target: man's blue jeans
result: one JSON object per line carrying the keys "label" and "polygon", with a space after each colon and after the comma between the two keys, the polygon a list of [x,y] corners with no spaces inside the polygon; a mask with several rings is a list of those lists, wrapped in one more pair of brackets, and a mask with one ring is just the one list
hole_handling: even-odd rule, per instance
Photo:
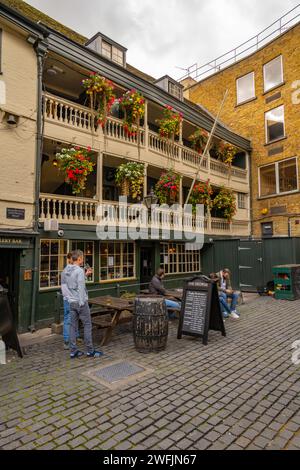
{"label": "man's blue jeans", "polygon": [[229,305],[228,306],[226,295],[222,295],[220,294],[219,298],[222,315],[225,317],[227,317],[231,312]]}
{"label": "man's blue jeans", "polygon": [[[63,332],[63,338],[65,343],[69,343],[70,337],[70,307],[69,303],[65,298],[64,300],[64,313]],[[79,332],[77,327],[77,330],[76,337],[79,338]]]}
{"label": "man's blue jeans", "polygon": [[221,303],[221,298],[224,306],[224,301],[228,306],[227,301],[227,299],[231,299],[231,303],[230,310],[231,312],[235,311],[237,306],[239,295],[238,293],[228,294],[224,293],[226,292],[222,292],[219,294],[220,300]]}
{"label": "man's blue jeans", "polygon": [[167,299],[165,299],[165,302],[168,310],[168,308],[173,309],[175,309],[179,311],[181,310],[181,306],[180,303]]}

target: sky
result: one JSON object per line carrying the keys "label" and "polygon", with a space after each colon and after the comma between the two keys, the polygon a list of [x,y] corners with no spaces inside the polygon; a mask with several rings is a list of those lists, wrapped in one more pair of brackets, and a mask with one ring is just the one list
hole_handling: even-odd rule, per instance
{"label": "sky", "polygon": [[127,48],[127,62],[156,78],[167,74],[177,79],[186,73],[178,67],[186,68],[195,63],[202,65],[235,47],[254,36],[298,4],[300,0],[162,0],[27,0],[28,3],[90,39],[98,30]]}

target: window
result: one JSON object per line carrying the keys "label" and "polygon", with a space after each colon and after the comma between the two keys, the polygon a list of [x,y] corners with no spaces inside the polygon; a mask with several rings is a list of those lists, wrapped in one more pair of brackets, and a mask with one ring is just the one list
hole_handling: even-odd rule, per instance
{"label": "window", "polygon": [[255,97],[255,77],[254,72],[252,72],[238,79],[237,80],[237,104],[241,104],[242,103],[250,100]]}
{"label": "window", "polygon": [[180,87],[173,83],[169,81],[168,84],[168,92],[175,97],[179,99],[183,98],[182,97],[182,91]]}
{"label": "window", "polygon": [[100,242],[100,281],[123,279],[130,279],[135,277],[135,244],[132,242]]}
{"label": "window", "polygon": [[123,52],[119,49],[113,46],[112,49],[112,60],[120,65],[124,66],[123,65]]}
{"label": "window", "polygon": [[111,45],[103,41],[102,42],[102,55],[107,58],[111,60],[112,53],[112,49]]}
{"label": "window", "polygon": [[164,269],[166,274],[182,274],[187,273],[200,272],[200,250],[196,250],[194,251],[185,249],[185,244],[171,243],[163,243],[161,245],[160,266]]}
{"label": "window", "polygon": [[264,91],[266,92],[283,83],[283,65],[282,56],[279,56],[268,63],[264,65]]}
{"label": "window", "polygon": [[242,193],[238,193],[238,208],[241,209],[246,209],[247,207],[247,198],[246,194]]}
{"label": "window", "polygon": [[283,161],[278,164],[279,187],[279,192],[284,193],[294,191],[298,189],[298,183],[296,158],[291,160]]}
{"label": "window", "polygon": [[298,189],[298,178],[297,159],[293,158],[262,167],[259,169],[260,175],[260,197],[264,197],[272,195],[281,194],[297,191]]}
{"label": "window", "polygon": [[60,283],[61,274],[66,264],[66,258],[68,251],[68,242],[65,240],[40,240],[40,288],[46,288],[59,287],[61,282]]}
{"label": "window", "polygon": [[284,106],[282,105],[266,113],[265,114],[266,139],[266,143],[270,143],[279,139],[285,137],[284,111]]}
{"label": "window", "polygon": [[[79,250],[81,250],[84,254],[84,264],[88,267],[92,268],[94,270],[94,242],[90,241],[72,241],[70,244],[70,251]],[[88,283],[94,281],[94,272],[86,279]]]}

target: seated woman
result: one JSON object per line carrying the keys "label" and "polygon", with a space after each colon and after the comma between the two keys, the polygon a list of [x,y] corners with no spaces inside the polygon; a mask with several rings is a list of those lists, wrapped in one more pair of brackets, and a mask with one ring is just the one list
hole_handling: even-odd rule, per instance
{"label": "seated woman", "polygon": [[[165,275],[165,273],[164,269],[159,268],[157,272],[153,277],[149,285],[149,290],[150,294],[153,294],[165,296],[167,295],[167,292],[163,285],[162,281]],[[178,302],[172,300],[166,299],[165,300],[165,304],[166,302],[167,309],[171,309],[180,311],[181,309],[181,304]],[[175,318],[175,314],[171,315],[168,316],[171,318]]]}

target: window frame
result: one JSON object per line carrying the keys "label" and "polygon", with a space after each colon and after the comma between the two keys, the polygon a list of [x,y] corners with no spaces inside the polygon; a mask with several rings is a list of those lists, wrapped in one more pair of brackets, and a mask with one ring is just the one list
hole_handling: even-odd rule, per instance
{"label": "window frame", "polygon": [[[68,247],[69,251],[73,251],[81,248],[75,248],[73,247],[73,243],[75,244],[83,243],[84,245],[84,249],[83,251],[85,259],[86,257],[87,256],[92,256],[93,261],[92,266],[90,266],[93,270],[92,279],[90,280],[86,280],[86,284],[91,284],[95,283],[95,243],[92,239],[91,241],[87,240],[68,240],[69,242]],[[93,250],[92,255],[87,255],[86,252],[86,245],[87,243],[92,244],[93,248]]]}
{"label": "window frame", "polygon": [[[299,171],[298,158],[299,157],[296,156],[292,157],[275,162],[269,164],[263,165],[258,168],[258,175],[259,197],[260,199],[264,199],[272,197],[288,195],[293,194],[299,192]],[[295,160],[296,164],[296,173],[297,189],[292,190],[290,191],[280,192],[280,190],[279,165],[284,162],[290,161],[291,160]],[[262,196],[261,193],[262,186],[261,179],[261,169],[268,167],[272,167],[270,166],[275,166],[276,189],[276,191],[274,194],[266,195]]]}
{"label": "window frame", "polygon": [[[284,78],[283,59],[283,55],[281,54],[268,61],[267,63],[263,64],[263,69],[264,93],[267,93],[280,86],[284,83]],[[281,81],[275,85],[269,88],[266,88],[266,74],[265,69],[266,71],[266,66],[278,59],[279,58],[281,58]]]}
{"label": "window frame", "polygon": [[[119,65],[124,66],[124,52],[120,49],[115,46],[112,46],[111,49],[111,60],[115,63]],[[120,61],[114,59],[114,49],[121,54],[122,58],[122,62],[118,62]],[[117,56],[118,58],[118,53]]]}
{"label": "window frame", "polygon": [[[66,253],[62,255],[57,255],[65,257],[64,267],[66,266],[67,262],[66,256],[70,250],[72,243],[93,243],[93,280],[89,281],[86,281],[86,284],[95,284],[95,279],[94,275],[95,271],[95,242],[92,240],[86,240],[66,239],[68,240],[63,239],[45,238],[41,238],[40,241],[39,267],[39,291],[57,290],[61,289],[61,284],[56,286],[41,287],[41,273],[47,273],[41,270],[41,257],[43,256],[41,252],[41,242],[66,242]],[[62,270],[57,272],[61,274]],[[51,269],[47,272],[51,273]],[[48,256],[51,257],[51,252]]]}
{"label": "window frame", "polygon": [[[188,250],[183,251],[178,248],[185,248],[185,243],[169,242],[164,242],[160,244],[160,268],[164,268],[166,276],[183,275],[188,274],[192,274],[201,272],[201,257],[200,250],[194,250],[196,251]],[[164,263],[164,257],[170,255],[170,249],[175,247],[176,247],[176,252],[174,253],[176,257],[176,261],[170,264],[170,260],[168,258],[168,263]],[[197,264],[199,269],[193,270],[184,270],[180,271],[179,266],[182,265],[186,266],[188,265],[192,265]],[[176,267],[176,270],[171,273],[169,268],[171,264],[177,266]],[[184,255],[184,260],[179,262],[179,257]],[[187,257],[187,254],[192,255],[192,256]],[[165,269],[167,265],[168,269]],[[161,262],[162,257],[163,262]]]}
{"label": "window frame", "polygon": [[[112,45],[109,43],[103,40],[102,39],[101,46],[101,55],[104,57],[109,60],[112,60]],[[104,44],[110,48],[110,55],[108,58],[108,55],[104,54],[103,51],[103,44]]]}
{"label": "window frame", "polygon": [[[236,79],[236,101],[237,105],[241,105],[250,101],[254,100],[256,97],[256,86],[255,77],[255,73],[256,72],[252,71]],[[238,96],[238,86],[239,80],[241,80],[250,75],[254,76],[253,77],[253,88],[254,93],[252,97],[242,101],[239,101]]]}
{"label": "window frame", "polygon": [[[278,106],[277,106],[267,111],[265,111],[265,141],[266,145],[274,143],[285,138],[286,138],[286,134],[285,117],[285,105],[283,104]],[[284,109],[283,110],[283,134],[282,136],[272,140],[268,140],[268,132],[267,115],[273,111],[280,108]]]}
{"label": "window frame", "polygon": [[[53,271],[50,269],[51,267],[51,256],[64,257],[64,266],[65,268],[66,263],[66,259],[69,249],[69,240],[57,239],[45,238],[41,238],[40,241],[40,246],[39,267],[39,290],[42,291],[50,290],[54,289],[57,290],[61,288],[61,284],[53,286],[50,285],[50,273],[53,272],[57,272],[59,277],[63,271],[64,268],[60,271],[59,268],[57,271]],[[43,256],[47,256],[42,254],[41,248],[42,242],[50,242],[50,248],[49,255],[46,255],[49,257],[49,270],[47,271],[42,271],[41,267],[42,257]],[[58,253],[58,255],[51,255],[51,243],[53,242],[57,242],[60,244],[59,245],[65,242],[66,242],[66,252],[62,254]],[[49,275],[48,286],[46,287],[42,287],[41,284],[41,274],[43,273],[48,273]]]}
{"label": "window frame", "polygon": [[[136,260],[136,243],[133,241],[104,241],[99,243],[99,283],[103,284],[112,283],[135,280],[136,278],[136,269],[137,265]],[[102,279],[101,276],[101,244],[106,244],[104,243],[111,244],[109,243],[117,244],[117,243],[121,245],[120,254],[120,271],[124,272],[123,271],[124,266],[123,261],[124,248],[124,244],[132,244],[133,246],[133,276],[131,277],[123,277],[111,279]],[[108,256],[109,258],[109,254],[108,252]],[[128,263],[127,266],[128,268]],[[107,268],[109,267],[108,265]]]}
{"label": "window frame", "polygon": [[[247,210],[247,194],[239,192],[237,194],[238,209],[243,210]],[[243,201],[240,200],[240,196],[244,197],[243,198]]]}

